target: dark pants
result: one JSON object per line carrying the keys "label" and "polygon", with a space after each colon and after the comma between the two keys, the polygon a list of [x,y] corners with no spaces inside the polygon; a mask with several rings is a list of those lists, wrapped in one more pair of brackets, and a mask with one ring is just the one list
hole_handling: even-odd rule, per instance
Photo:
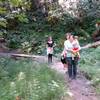
{"label": "dark pants", "polygon": [[71,78],[75,79],[77,74],[77,66],[78,60],[76,56],[74,59],[73,61],[72,58],[73,57],[67,57],[68,67],[68,72],[69,78]]}
{"label": "dark pants", "polygon": [[48,54],[48,63],[52,63],[52,54]]}

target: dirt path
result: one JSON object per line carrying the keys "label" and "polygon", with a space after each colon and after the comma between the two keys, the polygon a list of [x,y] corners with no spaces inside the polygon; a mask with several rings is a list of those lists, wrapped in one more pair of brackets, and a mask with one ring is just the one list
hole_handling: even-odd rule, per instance
{"label": "dirt path", "polygon": [[63,74],[65,78],[65,82],[66,80],[68,83],[68,85],[66,87],[68,88],[69,86],[69,92],[68,93],[71,97],[71,99],[67,99],[65,96],[64,100],[100,100],[100,99],[96,93],[95,92],[94,88],[89,84],[91,82],[85,78],[82,74],[78,72],[77,79],[75,80],[71,80],[69,83],[68,78],[67,76],[69,76],[67,74],[69,73],[65,73],[67,72],[63,69],[63,66],[61,62],[57,61],[55,61],[52,66],[52,67],[58,71],[59,72]]}

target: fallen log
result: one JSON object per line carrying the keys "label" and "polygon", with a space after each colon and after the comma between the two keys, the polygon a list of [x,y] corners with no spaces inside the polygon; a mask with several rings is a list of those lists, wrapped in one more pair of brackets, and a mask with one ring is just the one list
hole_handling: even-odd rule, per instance
{"label": "fallen log", "polygon": [[88,48],[100,46],[100,41],[96,41],[98,42],[90,43],[80,48],[83,49],[87,49]]}
{"label": "fallen log", "polygon": [[28,54],[22,54],[10,53],[0,53],[0,56],[5,57],[19,57],[32,58],[36,58],[40,57],[40,56]]}
{"label": "fallen log", "polygon": [[[41,56],[29,54],[23,54],[11,53],[2,53],[1,51],[0,56],[3,57],[16,57],[14,58],[18,57],[31,58],[40,58]],[[85,49],[98,46],[100,45],[100,41],[96,41],[98,42],[91,43],[86,45],[82,47],[81,48],[81,49]]]}

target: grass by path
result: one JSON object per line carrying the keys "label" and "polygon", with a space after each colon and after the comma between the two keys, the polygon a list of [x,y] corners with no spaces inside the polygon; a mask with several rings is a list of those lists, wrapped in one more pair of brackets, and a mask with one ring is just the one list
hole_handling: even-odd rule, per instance
{"label": "grass by path", "polygon": [[82,55],[82,58],[80,62],[80,69],[86,77],[90,80],[90,84],[95,88],[97,93],[100,94],[100,47],[94,49],[93,48],[89,49],[88,49],[82,52],[81,57]]}
{"label": "grass by path", "polygon": [[0,100],[15,100],[15,99],[18,95],[21,99],[22,100],[61,100],[61,98],[64,93],[64,84],[62,75],[61,75],[57,73],[53,70],[49,68],[46,64],[41,64],[35,61],[29,59],[25,59],[23,58],[19,60],[15,60],[8,58],[0,58]]}

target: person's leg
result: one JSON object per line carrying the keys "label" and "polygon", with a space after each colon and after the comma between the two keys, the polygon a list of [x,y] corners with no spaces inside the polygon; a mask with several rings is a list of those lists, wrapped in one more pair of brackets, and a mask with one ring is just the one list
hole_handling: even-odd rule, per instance
{"label": "person's leg", "polygon": [[64,67],[67,68],[68,67],[67,62],[65,57],[64,59]]}
{"label": "person's leg", "polygon": [[72,58],[71,57],[67,57],[68,68],[68,72],[69,78],[72,78]]}
{"label": "person's leg", "polygon": [[48,63],[52,63],[52,54],[48,54]]}
{"label": "person's leg", "polygon": [[50,54],[50,61],[52,64],[52,54]]}
{"label": "person's leg", "polygon": [[73,72],[72,70],[73,74],[73,79],[75,79],[77,74],[77,68],[78,58],[76,56],[72,62],[73,66],[72,64],[73,68]]}
{"label": "person's leg", "polygon": [[68,68],[67,67],[67,65],[66,58],[65,58],[60,61],[63,63],[64,69]]}
{"label": "person's leg", "polygon": [[48,54],[48,63],[50,63],[50,54]]}

